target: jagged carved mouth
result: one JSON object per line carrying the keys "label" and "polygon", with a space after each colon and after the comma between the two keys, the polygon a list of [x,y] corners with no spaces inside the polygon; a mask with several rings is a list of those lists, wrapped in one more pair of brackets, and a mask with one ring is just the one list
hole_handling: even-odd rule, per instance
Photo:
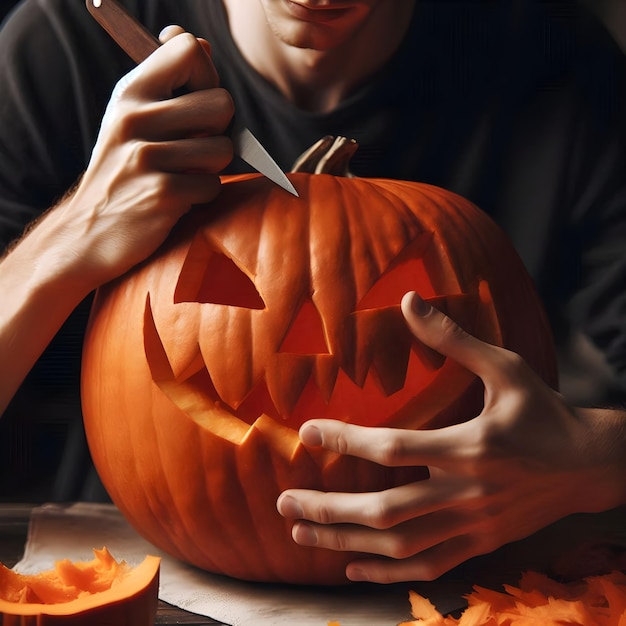
{"label": "jagged carved mouth", "polygon": [[[367,424],[385,423],[391,415],[401,410],[436,378],[445,375],[444,369],[456,367],[415,340],[408,340],[408,351],[401,347],[407,345],[407,336],[398,342],[396,368],[404,371],[399,389],[385,390],[375,368],[370,368],[362,380],[356,381],[332,361],[332,355],[303,355],[278,352],[268,364],[266,375],[261,377],[247,394],[238,401],[227,403],[219,394],[203,359],[199,344],[197,354],[188,368],[177,375],[172,367],[158,332],[148,297],[146,302],[144,328],[144,345],[153,380],[164,394],[187,415],[198,423],[214,429],[216,420],[233,418],[251,426],[260,416],[265,415],[296,430],[305,420],[317,417],[329,417]],[[444,310],[477,310],[472,296],[451,297],[439,297],[434,304]],[[453,397],[456,391],[450,387],[449,392]]]}
{"label": "jagged carved mouth", "polygon": [[[326,417],[370,425],[385,424],[439,377],[456,367],[414,339],[405,324],[398,304],[407,286],[406,275],[412,275],[433,304],[450,315],[471,332],[491,341],[498,338],[485,336],[485,329],[492,329],[495,316],[488,284],[481,280],[475,292],[436,296],[425,272],[423,258],[432,238],[427,234],[414,240],[376,280],[354,310],[341,318],[327,319],[316,305],[316,294],[308,292],[285,312],[270,307],[252,281],[232,259],[210,245],[204,237],[196,237],[187,253],[168,307],[179,307],[178,315],[168,314],[169,323],[159,324],[159,315],[147,295],[144,319],[144,349],[153,380],[163,393],[191,419],[214,430],[220,420],[241,433],[263,415],[296,430],[307,418]],[[235,326],[236,346],[230,345],[226,334]],[[469,376],[452,378],[462,385],[469,384]],[[201,263],[203,271],[189,272]],[[460,390],[449,388],[450,397]]]}

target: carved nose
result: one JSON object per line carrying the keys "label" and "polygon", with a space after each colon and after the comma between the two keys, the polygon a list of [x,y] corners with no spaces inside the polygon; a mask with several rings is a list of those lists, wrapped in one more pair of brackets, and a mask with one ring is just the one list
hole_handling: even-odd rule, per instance
{"label": "carved nose", "polygon": [[280,347],[279,352],[286,353],[307,355],[320,354],[328,354],[329,352],[326,336],[323,323],[318,311],[311,300],[307,299],[303,303],[289,328],[285,337]]}

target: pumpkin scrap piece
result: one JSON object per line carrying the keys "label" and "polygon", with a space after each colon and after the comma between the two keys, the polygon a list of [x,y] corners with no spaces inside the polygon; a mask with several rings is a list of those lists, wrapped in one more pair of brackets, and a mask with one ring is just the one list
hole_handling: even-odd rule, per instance
{"label": "pumpkin scrap piece", "polygon": [[148,626],[153,624],[157,609],[160,559],[154,556],[147,556],[141,564],[133,568],[123,561],[117,561],[105,547],[100,550],[94,550],[95,559],[87,562],[72,562],[66,559],[57,562],[54,569],[31,575],[20,574],[0,563],[0,622],[5,626],[43,626],[61,624],[94,624],[117,626]]}
{"label": "pumpkin scrap piece", "polygon": [[413,616],[415,620],[403,623],[398,626],[626,626],[626,575],[620,572],[586,578],[580,581],[565,584],[555,581],[540,573],[530,571],[523,574],[518,587],[505,584],[502,592],[475,586],[473,591],[467,596],[468,607],[459,618],[444,616],[425,598],[414,592],[409,596]]}

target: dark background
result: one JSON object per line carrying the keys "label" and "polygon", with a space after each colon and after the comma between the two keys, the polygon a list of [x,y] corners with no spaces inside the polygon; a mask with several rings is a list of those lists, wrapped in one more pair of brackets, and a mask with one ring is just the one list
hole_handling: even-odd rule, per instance
{"label": "dark background", "polygon": [[[58,416],[50,413],[43,424],[37,419],[22,419],[20,423],[0,418],[0,501],[38,502],[41,498],[41,494],[53,493],[55,480],[68,480],[67,472],[59,471],[59,451],[64,449],[60,442],[69,441],[69,452],[76,451],[75,455],[85,448],[82,441],[83,431],[68,432],[68,425]],[[626,53],[626,0],[570,0],[584,2],[603,20],[607,28]],[[59,366],[59,371],[41,387],[43,394],[54,394],[59,378],[75,375]],[[0,0],[0,22],[2,22],[10,10],[17,4],[17,0]],[[80,463],[81,459],[75,459],[71,467],[76,467],[76,461]],[[62,406],[62,402],[55,401],[56,405]],[[37,376],[36,368],[32,375]],[[88,459],[84,459],[86,468]]]}

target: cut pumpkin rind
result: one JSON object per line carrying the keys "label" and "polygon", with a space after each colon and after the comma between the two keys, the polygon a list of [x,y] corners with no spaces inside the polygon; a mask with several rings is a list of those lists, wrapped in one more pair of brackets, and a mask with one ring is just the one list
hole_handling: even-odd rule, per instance
{"label": "cut pumpkin rind", "polygon": [[148,626],[154,623],[158,599],[160,557],[148,556],[134,568],[123,561],[117,562],[107,549],[94,551],[95,559],[85,562],[57,561],[54,569],[30,575],[21,574],[0,564],[0,614],[3,626],[42,626],[55,624],[109,624],[117,626]]}

